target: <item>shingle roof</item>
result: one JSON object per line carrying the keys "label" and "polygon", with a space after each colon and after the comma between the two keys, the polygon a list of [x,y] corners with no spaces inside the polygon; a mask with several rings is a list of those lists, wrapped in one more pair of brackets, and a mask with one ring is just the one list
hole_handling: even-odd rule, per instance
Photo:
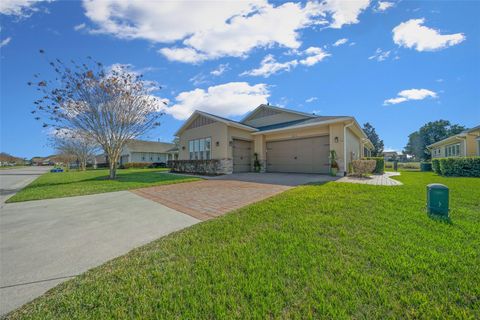
{"label": "shingle roof", "polygon": [[479,125],[469,129],[465,130],[458,134],[454,135],[453,135],[442,140],[440,140],[434,143],[427,146],[427,148],[434,146],[440,145],[451,140],[454,140],[457,136],[458,138],[467,136],[468,134],[478,130],[480,130],[480,125]]}
{"label": "shingle roof", "polygon": [[260,131],[264,131],[277,129],[286,128],[292,126],[307,124],[320,123],[324,121],[326,121],[339,118],[345,118],[345,116],[315,116],[314,118],[302,119],[287,122],[270,125],[256,128]]}
{"label": "shingle roof", "polygon": [[175,147],[175,144],[171,143],[158,142],[154,141],[135,140],[131,140],[126,143],[126,145],[131,152],[148,152],[165,153],[167,152],[174,147]]}

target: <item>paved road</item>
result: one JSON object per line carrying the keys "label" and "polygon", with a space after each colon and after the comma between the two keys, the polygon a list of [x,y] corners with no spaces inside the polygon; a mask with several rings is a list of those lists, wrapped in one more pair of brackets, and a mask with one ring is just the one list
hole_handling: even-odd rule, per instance
{"label": "paved road", "polygon": [[152,241],[171,232],[182,229],[198,222],[199,220],[127,191],[95,195],[4,204],[0,212],[0,315],[10,311],[37,297],[58,284],[118,256],[123,255],[134,248]]}
{"label": "paved road", "polygon": [[48,171],[52,167],[35,166],[30,167],[26,167],[15,169],[6,169],[0,170],[0,205],[2,204],[10,197],[44,173]]}

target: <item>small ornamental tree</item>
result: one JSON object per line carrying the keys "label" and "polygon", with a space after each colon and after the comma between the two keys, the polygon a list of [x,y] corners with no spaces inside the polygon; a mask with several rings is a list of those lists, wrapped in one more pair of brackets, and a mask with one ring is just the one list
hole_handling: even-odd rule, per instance
{"label": "small ornamental tree", "polygon": [[94,158],[95,154],[98,149],[98,145],[90,136],[80,133],[69,132],[63,131],[58,131],[51,139],[51,144],[60,154],[73,156],[74,160],[78,160],[79,169],[83,171],[86,170],[87,162],[90,159]]}
{"label": "small ornamental tree", "polygon": [[[97,143],[108,157],[110,169],[109,179],[115,179],[117,166],[122,149],[127,141],[138,137],[159,124],[158,119],[162,114],[162,102],[150,93],[158,88],[154,83],[143,80],[143,76],[135,72],[129,71],[128,66],[118,65],[114,68],[106,69],[102,63],[94,61],[91,57],[87,57],[87,63],[78,63],[72,60],[68,64],[59,59],[47,60],[56,75],[54,79],[48,80],[41,78],[39,74],[34,75],[35,79],[27,84],[35,87],[43,96],[34,102],[36,109],[32,111],[37,120],[43,120],[43,127],[51,126],[58,130],[67,130],[91,139]],[[45,56],[44,50],[40,50],[41,54]]]}

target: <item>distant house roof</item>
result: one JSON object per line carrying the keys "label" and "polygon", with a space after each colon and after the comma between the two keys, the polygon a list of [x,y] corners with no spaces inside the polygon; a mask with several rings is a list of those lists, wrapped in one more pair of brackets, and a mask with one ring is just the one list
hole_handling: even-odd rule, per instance
{"label": "distant house roof", "polygon": [[178,152],[179,150],[178,146],[174,146],[174,147],[168,150],[167,152]]}
{"label": "distant house roof", "polygon": [[464,138],[468,135],[474,133],[478,131],[480,132],[480,125],[479,125],[470,129],[464,130],[464,131],[460,133],[449,137],[442,140],[436,142],[432,144],[427,146],[427,148],[429,148],[441,145],[445,143],[463,138]]}
{"label": "distant house roof", "polygon": [[126,146],[130,152],[143,152],[166,153],[176,145],[172,143],[157,142],[155,141],[133,140],[129,140],[126,144]]}

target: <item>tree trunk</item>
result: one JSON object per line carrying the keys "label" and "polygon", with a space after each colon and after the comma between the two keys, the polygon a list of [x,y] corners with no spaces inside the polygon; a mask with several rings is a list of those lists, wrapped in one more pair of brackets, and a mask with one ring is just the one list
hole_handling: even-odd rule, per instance
{"label": "tree trunk", "polygon": [[110,180],[114,180],[116,178],[116,174],[117,166],[116,161],[114,161],[110,160],[109,163],[110,171],[109,178]]}

